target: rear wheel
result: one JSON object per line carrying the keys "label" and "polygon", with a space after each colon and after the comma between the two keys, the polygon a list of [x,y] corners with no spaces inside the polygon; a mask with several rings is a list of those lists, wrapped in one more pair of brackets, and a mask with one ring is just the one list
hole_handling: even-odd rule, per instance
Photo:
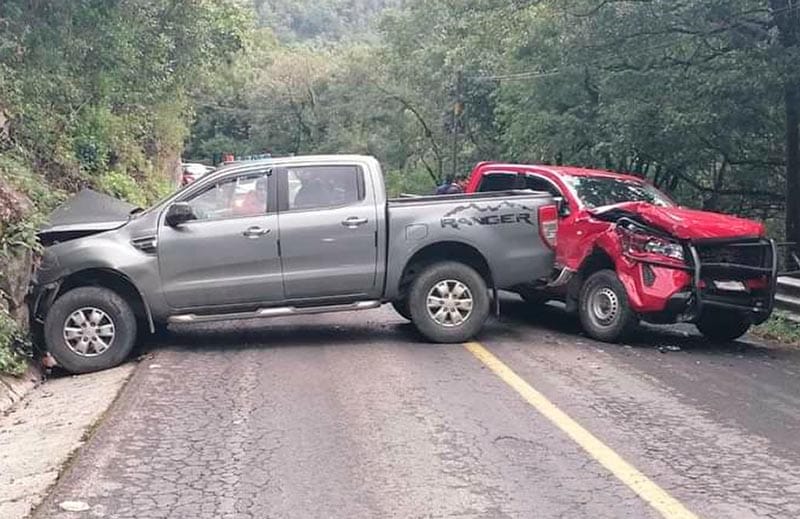
{"label": "rear wheel", "polygon": [[698,329],[705,337],[714,342],[723,343],[730,342],[741,337],[748,331],[752,324],[750,319],[743,313],[731,310],[713,309],[704,311],[696,325]]}
{"label": "rear wheel", "polygon": [[464,264],[455,262],[443,262],[430,265],[421,271],[413,282],[408,300],[412,321],[420,332],[431,341],[441,343],[454,343],[467,341],[476,335],[481,329],[489,314],[490,304],[487,286],[482,276],[472,268]]}
{"label": "rear wheel", "polygon": [[47,349],[61,367],[72,373],[86,373],[110,368],[123,362],[129,355],[136,341],[137,325],[134,313],[126,301],[113,291],[97,287],[84,287],[69,291],[54,302],[47,315],[44,326],[44,336]]}
{"label": "rear wheel", "polygon": [[579,301],[579,315],[583,328],[588,335],[595,339],[606,342],[615,342],[620,340],[634,328],[638,321],[636,315],[630,308],[626,290],[613,270],[601,270],[591,275],[582,286]]}

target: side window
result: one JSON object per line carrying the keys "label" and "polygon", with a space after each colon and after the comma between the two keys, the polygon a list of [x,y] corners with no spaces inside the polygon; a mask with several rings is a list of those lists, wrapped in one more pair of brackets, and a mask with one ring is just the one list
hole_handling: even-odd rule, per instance
{"label": "side window", "polygon": [[551,182],[543,178],[537,176],[525,175],[525,188],[533,190],[547,192],[556,197],[561,197],[563,196],[559,189]]}
{"label": "side window", "polygon": [[504,191],[518,189],[523,187],[519,185],[520,180],[518,174],[514,173],[490,173],[483,176],[478,191],[481,192]]}
{"label": "side window", "polygon": [[198,220],[207,220],[265,215],[267,211],[267,176],[261,173],[245,175],[230,179],[226,179],[210,187],[194,197],[189,202]]}
{"label": "side window", "polygon": [[355,203],[364,199],[365,195],[364,178],[361,168],[354,166],[308,166],[288,169],[288,210],[304,210],[343,206]]}

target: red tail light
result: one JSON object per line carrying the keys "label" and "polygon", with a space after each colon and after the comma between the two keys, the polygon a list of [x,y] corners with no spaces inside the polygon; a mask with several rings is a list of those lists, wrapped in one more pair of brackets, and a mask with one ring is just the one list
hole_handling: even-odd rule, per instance
{"label": "red tail light", "polygon": [[539,233],[541,238],[548,247],[554,250],[557,245],[558,217],[558,208],[554,205],[547,205],[539,208],[538,213]]}

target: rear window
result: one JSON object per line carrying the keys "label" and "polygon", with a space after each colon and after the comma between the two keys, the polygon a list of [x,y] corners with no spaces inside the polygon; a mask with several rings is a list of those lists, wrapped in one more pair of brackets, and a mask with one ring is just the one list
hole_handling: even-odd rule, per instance
{"label": "rear window", "polygon": [[523,181],[517,173],[490,173],[483,176],[478,191],[482,192],[504,191],[518,189],[523,189],[525,185],[521,185]]}
{"label": "rear window", "polygon": [[303,210],[342,206],[352,204],[364,199],[365,193],[363,172],[359,166],[309,166],[288,169],[288,201],[290,210]]}

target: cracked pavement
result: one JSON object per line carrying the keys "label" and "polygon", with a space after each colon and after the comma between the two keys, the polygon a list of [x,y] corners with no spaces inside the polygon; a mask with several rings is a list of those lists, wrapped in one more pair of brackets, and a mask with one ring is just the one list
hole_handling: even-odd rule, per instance
{"label": "cracked pavement", "polygon": [[[105,420],[78,455],[34,517],[71,519],[76,517],[147,518],[467,517],[580,518],[657,517],[657,513],[536,411],[460,345],[432,345],[421,342],[412,327],[386,307],[377,311],[180,328],[163,345],[153,346]],[[502,320],[491,323],[480,339],[482,344],[534,387],[700,517],[793,518],[800,516],[800,360],[800,352],[745,342],[718,348],[681,332],[645,329],[628,345],[604,345],[579,336],[576,322],[550,306],[534,314],[515,300],[505,300]],[[62,512],[59,502],[80,500],[92,507],[85,513]],[[679,345],[681,352],[660,353],[657,345]]]}

